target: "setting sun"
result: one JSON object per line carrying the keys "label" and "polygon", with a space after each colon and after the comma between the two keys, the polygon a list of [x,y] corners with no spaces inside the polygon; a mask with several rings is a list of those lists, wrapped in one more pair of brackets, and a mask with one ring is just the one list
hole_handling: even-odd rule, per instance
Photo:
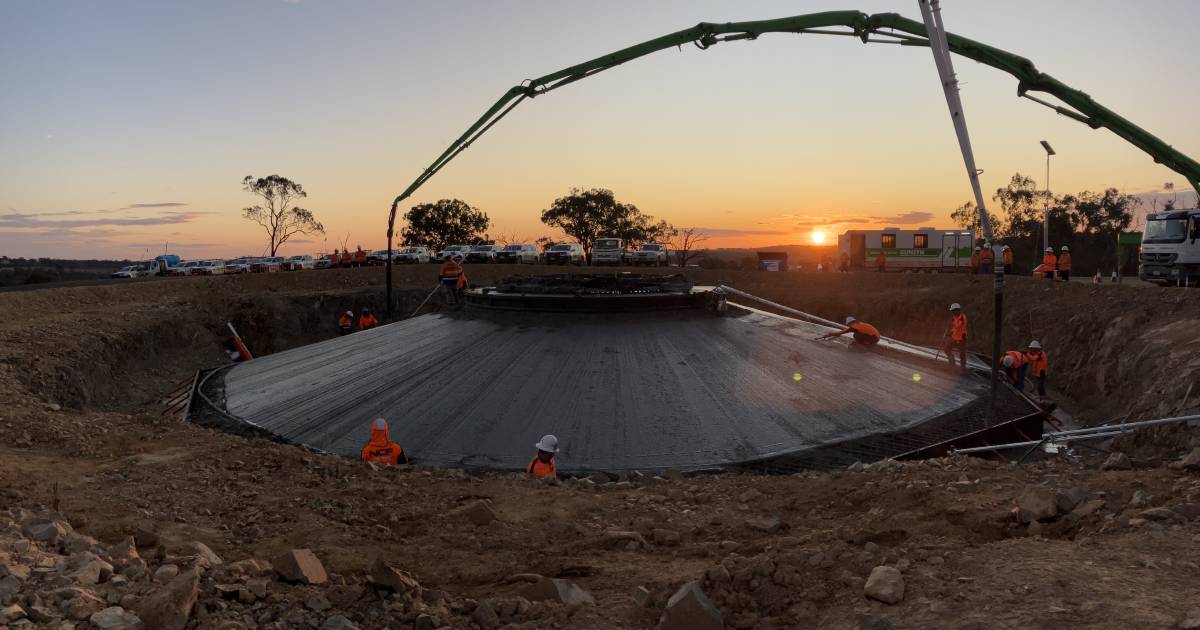
{"label": "setting sun", "polygon": [[811,234],[810,238],[813,244],[817,245],[821,245],[825,243],[827,236],[826,232],[819,230],[814,230]]}

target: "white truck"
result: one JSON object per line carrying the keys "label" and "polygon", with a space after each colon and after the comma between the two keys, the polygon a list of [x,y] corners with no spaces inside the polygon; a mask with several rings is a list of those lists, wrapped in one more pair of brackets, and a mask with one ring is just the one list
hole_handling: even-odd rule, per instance
{"label": "white truck", "polygon": [[591,262],[592,266],[609,265],[617,266],[625,264],[628,260],[628,254],[623,240],[618,238],[603,237],[594,240],[591,256]]}
{"label": "white truck", "polygon": [[1200,208],[1192,208],[1147,214],[1146,226],[1142,236],[1141,250],[1139,256],[1139,276],[1141,280],[1168,286],[1200,286]]}
{"label": "white truck", "polygon": [[443,250],[436,253],[435,258],[435,262],[443,262],[456,256],[465,259],[471,249],[471,245],[462,245],[456,244],[447,246]]}
{"label": "white truck", "polygon": [[668,265],[668,249],[666,245],[657,243],[645,243],[637,250],[633,252],[631,261],[634,266],[647,265],[645,266],[664,267]]}

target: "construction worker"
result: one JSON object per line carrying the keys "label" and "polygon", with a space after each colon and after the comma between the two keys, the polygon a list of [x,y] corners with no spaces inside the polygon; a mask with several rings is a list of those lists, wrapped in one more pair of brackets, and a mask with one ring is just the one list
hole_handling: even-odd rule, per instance
{"label": "construction worker", "polygon": [[1057,261],[1057,268],[1060,279],[1065,282],[1070,280],[1071,255],[1068,246],[1063,245]]}
{"label": "construction worker", "polygon": [[1057,259],[1052,248],[1048,247],[1044,251],[1043,262],[1041,268],[1045,279],[1054,280],[1057,267]]}
{"label": "construction worker", "polygon": [[359,330],[368,330],[378,326],[378,321],[373,314],[371,309],[368,307],[363,307],[359,319]]}
{"label": "construction worker", "polygon": [[559,450],[557,438],[553,435],[545,435],[534,445],[538,452],[527,467],[527,473],[538,479],[556,478],[557,474],[555,455]]}
{"label": "construction worker", "polygon": [[442,285],[450,295],[452,303],[457,304],[459,300],[459,292],[467,283],[465,271],[460,263],[461,256],[456,255],[450,258],[447,258],[441,267],[439,277]]}
{"label": "construction worker", "polygon": [[1045,384],[1048,368],[1048,358],[1039,341],[1034,340],[1030,342],[1025,353],[1026,362],[1022,367],[1023,372],[1027,372],[1031,379],[1037,383],[1037,389],[1039,396],[1046,396]]}
{"label": "construction worker", "polygon": [[869,348],[877,344],[880,339],[880,335],[877,329],[873,326],[867,323],[858,321],[852,315],[845,320],[846,328],[842,330],[828,333],[817,338],[822,339],[837,337],[843,335],[853,333],[853,342],[852,346],[856,345],[863,348]]}
{"label": "construction worker", "polygon": [[341,315],[338,322],[339,329],[341,335],[346,335],[353,332],[354,322],[354,317],[353,312],[348,310]]}
{"label": "construction worker", "polygon": [[962,371],[965,372],[967,368],[966,358],[967,346],[968,324],[967,318],[958,303],[953,303],[950,307],[951,318],[949,335],[944,347],[948,360],[953,368],[955,364],[953,351],[958,350]]}
{"label": "construction worker", "polygon": [[876,259],[876,263],[877,271],[881,273],[886,271],[886,256],[884,250],[880,248],[880,251]]}
{"label": "construction worker", "polygon": [[342,251],[340,266],[346,268],[352,267],[352,256],[350,251],[347,249]]}
{"label": "construction worker", "polygon": [[354,254],[354,267],[361,267],[366,266],[367,260],[367,256],[366,252],[362,248],[359,244]]}
{"label": "construction worker", "polygon": [[970,257],[970,273],[973,275],[978,274],[980,270],[981,256],[981,248],[977,245]]}
{"label": "construction worker", "polygon": [[985,243],[980,254],[980,272],[983,274],[990,274],[993,272],[993,268],[995,261],[995,254],[990,244],[991,243]]}
{"label": "construction worker", "polygon": [[1022,368],[1025,366],[1026,360],[1024,353],[1020,351],[1009,351],[1004,353],[1000,361],[1001,367],[1006,370],[1010,380],[1015,387],[1019,390],[1023,390],[1025,370]]}
{"label": "construction worker", "polygon": [[361,450],[361,460],[381,465],[409,464],[409,460],[404,450],[397,443],[390,440],[387,422],[382,418],[377,418],[372,423],[369,441]]}
{"label": "construction worker", "polygon": [[1010,246],[1004,245],[1002,249],[1002,255],[1003,269],[1005,274],[1012,274],[1013,257],[1014,258],[1012,250]]}
{"label": "construction worker", "polygon": [[330,265],[333,269],[339,266],[340,258],[338,250],[336,248],[332,253],[328,255],[330,261]]}

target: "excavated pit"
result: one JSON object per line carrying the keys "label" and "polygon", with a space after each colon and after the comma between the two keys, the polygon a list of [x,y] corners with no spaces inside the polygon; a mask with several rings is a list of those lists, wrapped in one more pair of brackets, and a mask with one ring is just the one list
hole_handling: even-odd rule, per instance
{"label": "excavated pit", "polygon": [[[732,304],[718,291],[695,287],[680,276],[608,275],[513,277],[468,293],[463,311],[426,315],[270,355],[205,374],[191,419],[239,433],[266,437],[356,458],[374,417],[389,419],[392,435],[416,462],[434,466],[514,470],[524,468],[540,435],[553,432],[560,440],[559,469],[564,472],[816,468],[893,456],[985,426],[988,383],[974,374],[962,375],[888,345],[865,352],[840,341],[814,341],[829,328]],[[1037,412],[1027,401],[1010,390],[1002,391],[1000,422]]]}

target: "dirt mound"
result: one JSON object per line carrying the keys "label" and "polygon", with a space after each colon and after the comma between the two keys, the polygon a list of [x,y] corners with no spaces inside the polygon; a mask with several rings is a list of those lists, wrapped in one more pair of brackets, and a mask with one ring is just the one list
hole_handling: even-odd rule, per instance
{"label": "dirt mound", "polygon": [[[1148,444],[1132,457],[1132,470],[1102,471],[1054,462],[1016,468],[965,459],[869,466],[864,471],[767,477],[740,475],[605,482],[602,478],[545,484],[524,477],[413,468],[385,469],[179,424],[156,414],[157,387],[221,357],[223,322],[232,320],[260,352],[334,334],[332,314],[348,305],[380,304],[382,273],[366,269],[232,278],[203,278],[0,294],[0,503],[65,513],[72,529],[109,549],[149,527],[165,551],[147,562],[156,571],[191,543],[202,542],[224,560],[271,560],[292,549],[311,549],[333,579],[327,586],[271,582],[279,598],[242,603],[240,577],[213,572],[200,582],[192,618],[199,627],[277,628],[330,623],[374,628],[443,623],[456,627],[653,628],[682,584],[696,580],[731,628],[1169,627],[1186,619],[1200,566],[1190,559],[1200,548],[1200,479],[1193,470],[1159,466],[1191,440],[1190,431],[1173,429],[1170,450]],[[1197,405],[1183,400],[1195,373],[1194,338],[1181,331],[1200,314],[1200,293],[1123,287],[1055,286],[1014,278],[1005,297],[1012,316],[1006,339],[1040,338],[1050,352],[1052,388],[1084,405],[1085,419],[1151,415]],[[989,285],[966,277],[904,275],[770,274],[688,271],[699,284],[725,283],[829,318],[855,315],[909,342],[937,343],[949,301],[962,302],[974,325],[973,347],[988,350]],[[60,615],[64,596],[0,575],[0,613],[43,608]],[[379,553],[430,593],[430,600],[380,593],[368,578]],[[532,601],[524,589],[540,576],[568,580],[594,597],[596,605]],[[905,586],[891,605],[866,595],[866,581],[879,566],[894,568]],[[436,269],[424,266],[397,270],[413,301],[432,288]],[[0,563],[22,564],[24,552],[23,533],[0,540]],[[455,508],[486,501],[496,520],[473,519]],[[513,268],[468,268],[476,282],[514,272]],[[150,598],[167,585],[135,581],[137,598]]]}

